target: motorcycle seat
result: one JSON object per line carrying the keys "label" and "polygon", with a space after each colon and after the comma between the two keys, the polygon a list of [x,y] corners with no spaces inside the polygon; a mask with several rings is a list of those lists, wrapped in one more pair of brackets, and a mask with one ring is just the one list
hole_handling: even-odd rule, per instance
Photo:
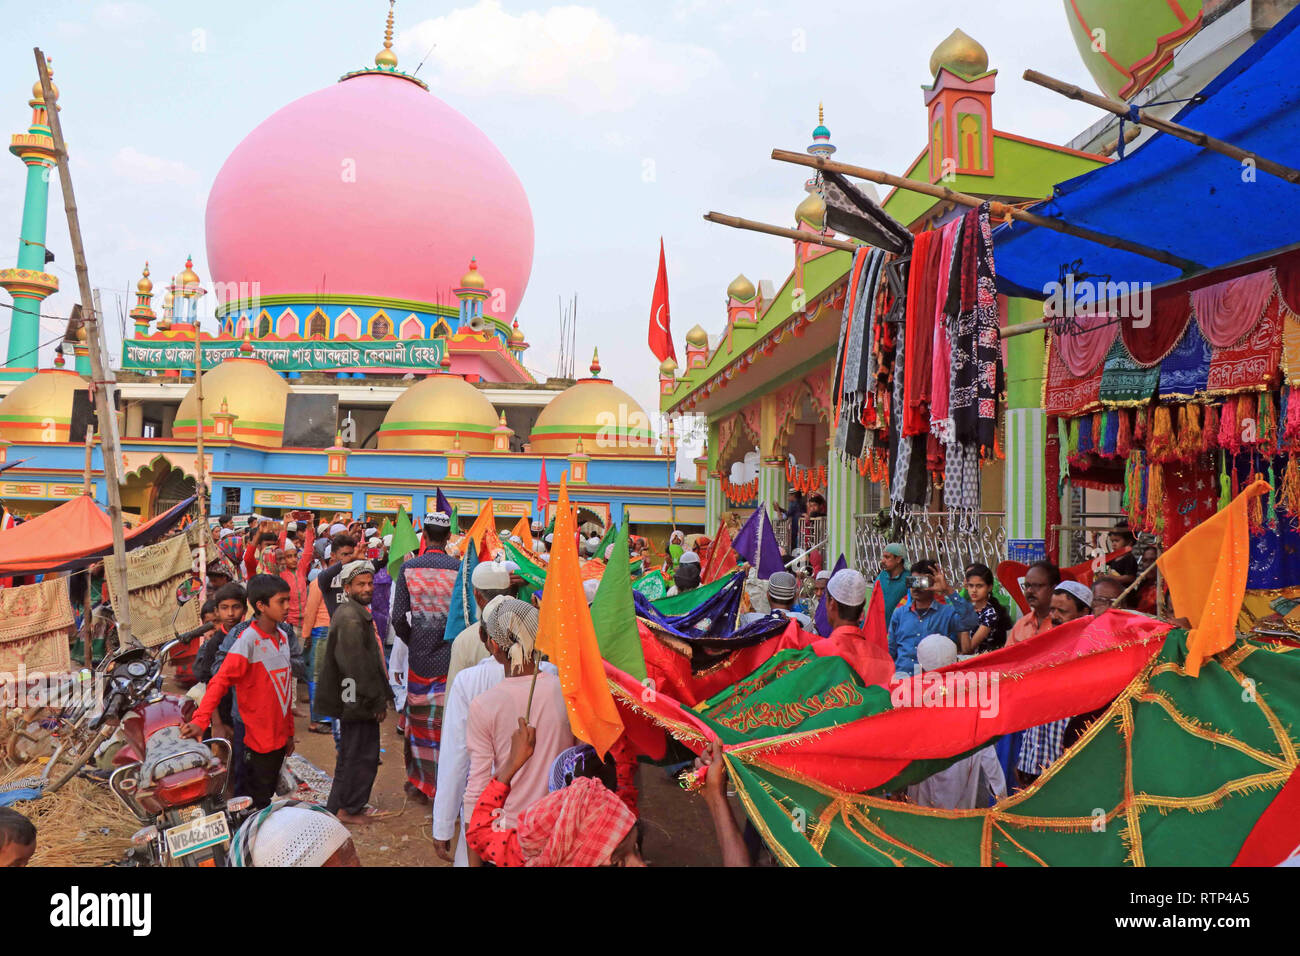
{"label": "motorcycle seat", "polygon": [[146,751],[139,776],[142,782],[153,783],[173,774],[188,770],[207,767],[214,758],[208,747],[200,741],[183,738],[179,734],[180,726],[170,726],[158,729],[146,742]]}

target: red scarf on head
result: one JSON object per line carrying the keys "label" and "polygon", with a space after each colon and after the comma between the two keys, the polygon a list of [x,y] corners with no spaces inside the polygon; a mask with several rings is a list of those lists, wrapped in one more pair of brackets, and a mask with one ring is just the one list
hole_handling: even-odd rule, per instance
{"label": "red scarf on head", "polygon": [[592,867],[602,865],[635,824],[637,818],[618,796],[610,791],[598,780],[591,778],[578,778],[569,786],[549,794],[529,807],[520,818],[516,835],[527,866]]}

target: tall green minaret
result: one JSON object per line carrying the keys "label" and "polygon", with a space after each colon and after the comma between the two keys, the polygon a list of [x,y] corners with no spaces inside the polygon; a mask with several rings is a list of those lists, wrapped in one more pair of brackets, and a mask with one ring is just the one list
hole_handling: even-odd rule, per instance
{"label": "tall green minaret", "polygon": [[5,366],[0,369],[0,380],[18,380],[33,376],[39,364],[39,316],[42,302],[59,288],[57,277],[44,271],[46,264],[46,234],[49,181],[56,163],[54,143],[50,131],[47,109],[57,107],[58,87],[51,87],[56,102],[46,105],[39,80],[33,87],[31,126],[27,132],[14,135],[11,139],[10,152],[22,159],[27,168],[27,180],[16,268],[0,270],[0,284],[14,299]]}

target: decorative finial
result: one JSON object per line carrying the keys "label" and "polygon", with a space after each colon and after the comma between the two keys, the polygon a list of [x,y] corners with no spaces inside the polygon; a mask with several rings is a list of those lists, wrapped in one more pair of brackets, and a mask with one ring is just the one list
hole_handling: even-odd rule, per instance
{"label": "decorative finial", "polygon": [[576,446],[575,450],[577,455],[584,455],[584,445],[583,441],[581,437],[579,437]]}
{"label": "decorative finial", "polygon": [[593,358],[590,367],[590,371],[593,377],[598,377],[601,371],[601,367],[598,356],[598,348],[593,348]]}
{"label": "decorative finial", "polygon": [[220,413],[224,415],[229,411],[227,398],[223,396],[219,409]]}
{"label": "decorative finial", "polygon": [[66,362],[62,348],[60,347],[55,349],[54,366],[55,368],[60,369],[64,368]]}
{"label": "decorative finial", "polygon": [[824,125],[824,104],[819,101],[819,114],[818,125]]}
{"label": "decorative finial", "polygon": [[506,421],[506,417],[503,409],[500,414],[499,422],[500,426],[506,426],[507,422]]}
{"label": "decorative finial", "polygon": [[389,0],[390,8],[387,17],[383,49],[375,57],[375,63],[378,67],[388,69],[395,69],[398,61],[396,54],[392,50],[392,43],[394,23],[394,0]]}
{"label": "decorative finial", "polygon": [[456,432],[454,436],[452,446],[453,450],[458,451],[461,449],[461,442],[460,433]]}
{"label": "decorative finial", "polygon": [[254,349],[251,343],[251,337],[250,332],[246,330],[239,350],[241,354],[246,356],[253,354]]}

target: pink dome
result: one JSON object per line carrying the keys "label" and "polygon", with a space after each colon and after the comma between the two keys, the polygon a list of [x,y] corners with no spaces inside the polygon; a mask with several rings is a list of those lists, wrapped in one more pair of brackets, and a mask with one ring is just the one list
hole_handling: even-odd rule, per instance
{"label": "pink dome", "polygon": [[217,175],[205,209],[208,264],[215,282],[259,282],[261,296],[335,294],[368,295],[456,305],[453,293],[473,256],[490,290],[504,289],[504,306],[499,309],[490,295],[484,310],[507,321],[515,315],[530,274],[534,245],[533,220],[524,187],[505,158],[483,133],[458,112],[411,81],[395,76],[369,74],[355,77],[295,100],[265,120],[235,148]]}

